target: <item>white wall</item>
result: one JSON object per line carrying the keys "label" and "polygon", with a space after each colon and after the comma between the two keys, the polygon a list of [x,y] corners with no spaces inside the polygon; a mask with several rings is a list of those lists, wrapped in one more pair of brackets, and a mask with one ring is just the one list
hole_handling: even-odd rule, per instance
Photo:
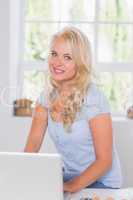
{"label": "white wall", "polygon": [[119,155],[121,163],[122,170],[124,178],[124,186],[133,186],[133,175],[132,171],[133,163],[133,120],[120,119],[116,119],[113,121],[114,133],[116,138],[116,142],[117,148]]}
{"label": "white wall", "polygon": [[[8,85],[8,81],[9,81],[8,77],[9,73],[8,75],[9,58],[9,26],[9,12],[8,1],[2,1],[2,6],[0,1],[0,93],[4,87]],[[0,106],[0,113],[4,116],[7,110]],[[2,18],[5,17],[5,19]],[[6,10],[6,14],[5,12]]]}
{"label": "white wall", "polygon": [[[23,150],[31,123],[31,119],[29,118],[25,118],[13,117],[11,113],[11,111],[9,107],[3,105],[1,101],[0,103],[0,151],[23,151]],[[131,120],[125,120],[117,119],[119,120],[114,120],[113,124],[114,128],[114,132],[116,137],[116,141],[120,158],[122,164],[122,168],[124,176],[124,186],[133,186],[133,176],[132,171],[133,161],[132,157],[133,151],[133,147],[132,143],[133,139],[133,121]],[[9,85],[10,74],[9,73],[10,70],[9,55],[10,40],[9,37],[9,1],[11,0],[1,0],[0,3],[0,95],[4,87],[8,87]],[[41,152],[42,151],[49,152],[53,152],[56,150],[55,149],[53,145],[48,136],[46,136],[46,139],[42,146]]]}

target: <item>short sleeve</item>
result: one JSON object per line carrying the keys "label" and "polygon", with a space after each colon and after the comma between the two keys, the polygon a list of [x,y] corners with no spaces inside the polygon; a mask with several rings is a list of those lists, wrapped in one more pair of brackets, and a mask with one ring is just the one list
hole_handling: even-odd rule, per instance
{"label": "short sleeve", "polygon": [[48,97],[47,92],[43,90],[40,94],[39,97],[38,97],[36,102],[42,105],[43,106],[48,108]]}
{"label": "short sleeve", "polygon": [[86,110],[85,112],[88,120],[89,120],[101,114],[108,113],[110,113],[110,106],[106,97],[103,92],[99,90],[96,86],[93,86],[88,90],[87,95],[85,99],[85,110]]}

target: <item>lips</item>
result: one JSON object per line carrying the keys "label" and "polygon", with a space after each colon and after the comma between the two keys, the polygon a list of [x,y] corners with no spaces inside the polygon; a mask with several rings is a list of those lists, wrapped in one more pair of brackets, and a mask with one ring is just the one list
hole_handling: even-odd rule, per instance
{"label": "lips", "polygon": [[53,67],[53,70],[55,74],[63,74],[65,71],[61,69]]}

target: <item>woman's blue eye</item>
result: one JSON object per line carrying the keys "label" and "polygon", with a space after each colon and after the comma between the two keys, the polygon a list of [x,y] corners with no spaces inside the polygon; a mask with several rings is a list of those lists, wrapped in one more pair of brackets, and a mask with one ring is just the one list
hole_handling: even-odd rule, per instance
{"label": "woman's blue eye", "polygon": [[71,60],[72,58],[69,56],[65,56],[66,61],[67,60]]}
{"label": "woman's blue eye", "polygon": [[54,52],[51,52],[51,54],[53,57],[58,55]]}

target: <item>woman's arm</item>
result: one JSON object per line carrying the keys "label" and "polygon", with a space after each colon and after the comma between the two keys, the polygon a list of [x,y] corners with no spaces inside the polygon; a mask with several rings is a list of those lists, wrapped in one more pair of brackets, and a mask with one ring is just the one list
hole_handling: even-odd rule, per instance
{"label": "woman's arm", "polygon": [[89,121],[89,125],[91,129],[93,141],[96,157],[96,159],[92,165],[87,168],[81,175],[76,177],[72,180],[65,183],[64,184],[64,191],[72,192],[76,192],[82,189],[96,181],[108,171],[112,165],[112,123],[111,118],[109,114],[102,114],[94,118]]}
{"label": "woman's arm", "polygon": [[24,152],[37,152],[39,151],[45,134],[47,126],[48,120],[48,113],[47,109],[39,104],[36,104],[34,111],[32,122],[32,124],[29,134],[27,142],[25,147]]}

